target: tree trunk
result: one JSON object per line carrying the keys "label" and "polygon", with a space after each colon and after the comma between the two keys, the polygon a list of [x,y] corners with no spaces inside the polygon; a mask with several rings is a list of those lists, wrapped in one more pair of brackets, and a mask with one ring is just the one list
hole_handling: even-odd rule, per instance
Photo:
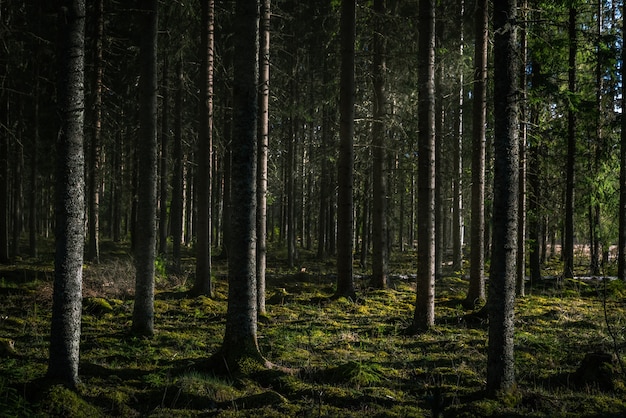
{"label": "tree trunk", "polygon": [[354,151],[353,147],[354,125],[355,77],[354,73],[355,65],[355,0],[341,0],[340,34],[341,42],[340,97],[340,136],[338,166],[337,170],[338,180],[337,205],[337,285],[336,296],[355,297],[355,291],[353,277],[353,196],[354,174]]}
{"label": "tree trunk", "polygon": [[172,197],[170,213],[170,217],[172,241],[172,254],[173,264],[177,270],[181,268],[181,248],[183,237],[183,219],[184,197],[183,157],[182,136],[183,89],[184,89],[183,64],[182,57],[177,62],[176,77],[175,118],[174,123],[173,162],[172,185]]}
{"label": "tree trunk", "polygon": [[423,331],[433,327],[435,320],[434,312],[435,300],[435,201],[434,197],[435,173],[435,96],[434,88],[435,80],[434,74],[435,68],[435,0],[421,0],[419,4],[419,15],[420,29],[418,60],[418,90],[419,94],[418,121],[418,216],[417,289],[416,304],[413,322],[413,329]]}
{"label": "tree trunk", "polygon": [[[620,119],[621,126],[620,141],[619,196],[619,233],[617,255],[617,276],[621,281],[626,281],[626,112],[622,112]],[[626,109],[626,85],[622,82],[622,109]],[[626,12],[626,2],[623,3],[622,10],[622,27],[624,27]],[[622,80],[626,79],[626,68],[622,65],[621,70]],[[626,45],[626,31],[622,31],[622,45]],[[622,48],[622,62],[626,62],[626,48]]]}
{"label": "tree trunk", "polygon": [[[463,259],[463,196],[462,190],[463,162],[463,117],[464,95],[464,79],[462,67],[457,77],[456,96],[456,100],[458,107],[457,111],[455,112],[454,133],[455,138],[453,156],[454,163],[453,178],[453,196],[452,200],[453,204],[452,235],[453,243],[452,262],[453,268],[456,272],[462,269]],[[464,1],[460,1],[459,32],[459,61],[463,61],[464,45]]]}
{"label": "tree trunk", "polygon": [[[567,150],[565,204],[563,256],[564,269],[563,274],[564,278],[569,278],[573,277],[574,263],[573,264],[574,250],[574,199],[575,171],[574,166],[576,158],[576,110],[570,105],[568,109],[568,125]],[[576,28],[577,10],[574,6],[569,9],[569,27],[568,25],[569,46],[568,92],[572,95],[576,93],[576,72],[577,32]]]}
{"label": "tree trunk", "polygon": [[266,315],[265,296],[266,262],[267,252],[267,195],[269,140],[269,94],[270,72],[270,34],[271,0],[263,0],[261,4],[260,37],[260,48],[259,55],[260,59],[259,74],[259,124],[258,139],[257,197],[258,201],[256,226],[257,230],[257,258],[256,262],[257,276],[257,315]]}
{"label": "tree trunk", "polygon": [[[9,251],[9,230],[8,219],[9,213],[8,209],[10,200],[8,195],[9,191],[9,133],[8,129],[9,125],[8,119],[9,95],[9,91],[3,87],[0,96],[0,192],[0,264],[7,264],[10,262]],[[7,65],[1,65],[0,70],[4,73],[0,75],[4,80],[7,72]]]}
{"label": "tree trunk", "polygon": [[196,234],[196,275],[192,295],[206,295],[212,297],[213,289],[211,273],[211,190],[213,118],[213,91],[214,55],[214,0],[202,0],[201,45],[202,62],[201,67],[200,90],[200,111],[198,139],[197,191],[196,189],[197,205]]}
{"label": "tree trunk", "polygon": [[485,210],[484,206],[485,196],[486,114],[487,103],[486,99],[488,28],[489,13],[487,0],[479,0],[476,5],[475,20],[474,90],[472,146],[472,174],[471,218],[470,267],[470,276],[468,293],[464,303],[468,307],[472,307],[485,300],[485,282],[484,273],[485,251]]}
{"label": "tree trunk", "polygon": [[91,105],[93,130],[89,162],[89,195],[88,234],[88,260],[99,263],[99,228],[100,222],[99,207],[101,187],[102,119],[102,106],[103,72],[104,68],[103,55],[104,17],[103,0],[96,0],[94,7],[94,15],[95,25],[93,39],[94,46],[93,53],[93,68],[92,93],[93,101]]}
{"label": "tree trunk", "polygon": [[385,17],[386,11],[385,0],[375,0],[373,4],[374,20],[374,51],[372,72],[373,78],[374,107],[373,112],[372,137],[373,147],[372,151],[373,161],[372,232],[372,274],[371,285],[375,288],[385,289],[388,285],[387,222],[387,212],[386,203],[387,195],[386,170],[385,166],[386,154],[385,116],[386,112],[385,79],[386,66],[385,59],[386,52],[385,31]]}
{"label": "tree trunk", "polygon": [[162,109],[161,132],[160,174],[159,199],[159,246],[158,253],[163,256],[167,256],[168,220],[168,213],[167,208],[169,180],[169,168],[168,164],[169,154],[169,76],[169,61],[166,56],[163,61],[162,76]]}
{"label": "tree trunk", "polygon": [[520,119],[519,136],[519,185],[518,214],[517,253],[516,294],[519,298],[525,296],[526,256],[526,226],[527,216],[526,205],[527,195],[526,191],[527,169],[526,151],[527,149],[527,98],[526,88],[527,80],[526,76],[527,56],[527,19],[528,7],[527,0],[523,0],[523,4],[521,8],[523,26],[520,38],[521,58],[519,68],[519,89],[521,94],[519,107],[520,111],[519,115]]}
{"label": "tree trunk", "polygon": [[82,274],[84,243],[84,136],[83,132],[84,114],[84,52],[85,0],[69,0],[61,3],[59,10],[59,28],[60,29],[58,99],[61,127],[57,142],[58,157],[57,164],[56,216],[55,239],[55,262],[49,360],[48,364],[47,377],[54,381],[59,381],[72,388],[76,387],[79,382],[78,372],[82,301]]}
{"label": "tree trunk", "polygon": [[141,64],[139,81],[140,97],[139,116],[140,122],[138,142],[137,177],[137,194],[138,198],[137,209],[135,257],[136,272],[135,299],[132,321],[132,332],[139,335],[150,336],[154,334],[154,285],[156,238],[156,221],[157,149],[157,33],[158,23],[157,0],[139,0],[138,8],[141,32],[139,60]]}
{"label": "tree trunk", "polygon": [[517,58],[520,51],[517,43],[515,22],[516,12],[516,0],[509,0],[494,3],[494,121],[494,192],[493,215],[493,236],[488,305],[489,323],[489,334],[487,368],[487,392],[492,395],[513,390],[515,384],[514,361],[514,315],[518,209],[519,185],[518,100],[517,91],[519,87],[517,80],[519,72]]}

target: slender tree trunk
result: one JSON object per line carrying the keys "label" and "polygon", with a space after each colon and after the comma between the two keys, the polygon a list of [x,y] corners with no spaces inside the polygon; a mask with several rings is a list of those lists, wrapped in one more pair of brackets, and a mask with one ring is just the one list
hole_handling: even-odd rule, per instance
{"label": "slender tree trunk", "polygon": [[488,305],[489,323],[489,334],[487,368],[487,392],[492,395],[513,390],[515,384],[514,361],[514,315],[518,211],[519,185],[518,98],[517,93],[519,68],[517,62],[519,51],[516,34],[515,19],[517,12],[516,0],[509,0],[494,3],[494,129],[494,192],[493,215],[493,236]]}
{"label": "slender tree trunk", "polygon": [[269,94],[270,72],[270,32],[271,0],[263,0],[261,4],[260,37],[260,48],[259,55],[260,59],[259,74],[259,118],[258,143],[257,192],[257,218],[256,222],[257,234],[257,311],[258,315],[266,315],[265,296],[266,262],[267,252],[267,195],[269,140]]}
{"label": "slender tree trunk", "polygon": [[[457,86],[456,99],[458,107],[455,116],[455,136],[453,156],[454,163],[453,184],[452,238],[453,240],[453,268],[456,272],[462,268],[463,260],[463,195],[462,191],[463,161],[463,117],[464,95],[464,76],[462,68],[461,68],[457,77]],[[460,34],[459,41],[459,60],[463,61],[464,45],[464,1],[460,0],[459,30]]]}
{"label": "slender tree trunk", "polygon": [[[619,182],[620,186],[619,199],[619,215],[618,260],[618,270],[617,275],[620,280],[626,281],[626,112],[622,112],[620,119],[621,126],[620,141],[620,177]],[[624,2],[622,9],[622,44],[626,46],[626,2]],[[623,82],[621,86],[622,98],[621,103],[622,109],[626,109],[626,86]],[[622,79],[626,79],[626,68],[622,65],[621,70]],[[626,62],[626,48],[622,48],[622,62]]]}
{"label": "slender tree trunk", "polygon": [[[8,209],[10,200],[8,195],[9,191],[9,133],[8,129],[9,125],[8,117],[9,99],[9,92],[3,85],[0,94],[0,203],[0,264],[7,264],[10,262],[9,249],[9,226],[8,221],[9,211]],[[1,65],[0,69],[3,73],[0,79],[4,80],[7,73],[7,65]]]}
{"label": "slender tree trunk", "polygon": [[101,190],[101,178],[102,106],[102,90],[104,65],[103,60],[104,14],[103,0],[96,0],[94,7],[94,15],[95,24],[93,41],[94,45],[93,54],[93,67],[92,93],[93,101],[90,108],[93,113],[93,130],[90,151],[89,187],[88,244],[88,260],[99,263],[99,226],[100,222],[99,205]]}
{"label": "slender tree trunk", "polygon": [[200,111],[198,139],[198,155],[197,188],[196,194],[197,200],[196,239],[196,272],[195,283],[191,293],[197,295],[206,295],[212,297],[213,289],[211,273],[211,190],[213,118],[213,90],[214,54],[214,0],[202,0],[201,47],[202,60],[200,86]]}
{"label": "slender tree trunk", "polygon": [[421,0],[419,4],[419,13],[420,29],[418,60],[418,89],[419,93],[418,122],[418,222],[417,291],[415,313],[413,321],[413,329],[421,331],[426,330],[433,326],[435,321],[434,309],[435,303],[435,224],[434,220],[435,206],[434,192],[435,180],[435,107],[434,77],[435,65],[434,53],[435,49],[435,0]]}
{"label": "slender tree trunk", "polygon": [[337,170],[338,178],[337,209],[337,296],[355,297],[355,291],[353,277],[353,204],[354,166],[354,151],[353,146],[354,124],[355,80],[354,70],[355,66],[355,0],[342,0],[341,5],[340,33],[341,41],[340,98],[340,135],[338,166]]}
{"label": "slender tree trunk", "polygon": [[55,262],[49,360],[48,364],[47,377],[54,381],[59,381],[72,388],[76,387],[79,382],[78,372],[82,301],[82,274],[84,243],[84,135],[83,131],[84,115],[84,56],[85,4],[84,0],[68,0],[61,3],[59,9],[59,77],[58,100],[61,122],[61,127],[57,142],[58,157],[57,164],[56,215],[55,240]]}
{"label": "slender tree trunk", "polygon": [[484,205],[485,195],[486,121],[487,103],[486,99],[488,28],[489,13],[487,0],[479,0],[476,5],[475,22],[474,83],[474,90],[472,148],[472,175],[470,261],[470,276],[468,293],[465,302],[466,307],[472,307],[485,300],[485,282],[484,273],[485,251],[485,210]]}
{"label": "slender tree trunk", "polygon": [[135,299],[132,320],[132,332],[139,335],[151,336],[154,332],[154,287],[156,236],[156,223],[157,149],[157,33],[158,23],[157,0],[140,0],[138,5],[141,33],[139,60],[141,64],[139,84],[140,94],[139,116],[140,122],[138,144],[137,191],[138,200],[137,211],[135,258],[136,270]]}
{"label": "slender tree trunk", "polygon": [[527,80],[526,76],[527,54],[527,26],[528,0],[522,0],[523,2],[521,9],[522,14],[521,19],[523,26],[521,32],[520,39],[521,57],[519,69],[519,90],[521,95],[519,109],[520,124],[519,131],[519,193],[518,207],[517,258],[516,289],[517,296],[521,297],[525,296],[526,256],[526,226],[527,216],[526,205],[527,195],[526,191],[527,171],[527,162],[526,158],[527,142],[527,121],[528,109],[526,101],[526,86]]}
{"label": "slender tree trunk", "polygon": [[386,66],[385,57],[386,53],[385,30],[385,15],[386,11],[385,0],[375,0],[373,6],[375,23],[374,38],[373,77],[374,107],[373,114],[374,120],[372,125],[373,157],[372,236],[372,287],[384,289],[388,286],[387,272],[388,268],[387,239],[387,210],[386,203],[387,195],[386,172],[385,164],[386,156],[385,116],[386,112],[385,79]]}
{"label": "slender tree trunk", "polygon": [[167,208],[169,180],[169,168],[168,164],[169,154],[169,73],[169,61],[166,56],[163,61],[162,76],[162,98],[161,143],[160,163],[159,210],[159,246],[158,253],[163,256],[167,256],[168,220],[168,213]]}
{"label": "slender tree trunk", "polygon": [[[564,278],[569,278],[573,277],[574,263],[573,264],[574,250],[574,197],[575,173],[574,166],[576,158],[576,111],[571,105],[568,109],[568,125],[567,150],[565,204],[563,256],[564,269],[563,274]],[[569,38],[569,51],[568,90],[571,95],[576,94],[576,69],[577,35],[576,25],[577,15],[577,8],[571,7],[569,11],[569,24],[568,28]]]}
{"label": "slender tree trunk", "polygon": [[181,248],[183,237],[183,223],[184,191],[183,184],[184,180],[183,173],[182,121],[184,80],[183,73],[183,62],[181,57],[177,62],[176,77],[176,88],[175,107],[174,130],[173,155],[172,192],[172,197],[170,213],[170,217],[172,241],[172,254],[173,264],[177,270],[181,268]]}
{"label": "slender tree trunk", "polygon": [[[445,241],[444,234],[445,228],[444,224],[446,219],[445,215],[446,201],[444,197],[444,185],[447,177],[444,172],[445,168],[443,155],[445,116],[444,105],[446,93],[444,90],[444,78],[446,69],[444,65],[441,65],[436,68],[435,81],[435,90],[437,93],[435,97],[435,209],[435,277],[441,277],[445,255]],[[440,47],[445,41],[445,24],[443,20],[436,27],[436,53],[441,54],[444,49]],[[415,192],[413,189],[412,210],[415,200]],[[415,189],[415,180],[411,188]],[[435,61],[439,58],[436,56]]]}
{"label": "slender tree trunk", "polygon": [[[37,166],[38,150],[40,139],[40,123],[39,100],[39,70],[36,70],[35,81],[35,85],[33,94],[34,100],[34,128],[33,137],[30,149],[31,153],[30,158],[30,188],[28,196],[29,238],[29,255],[34,258],[38,257],[37,238],[37,210],[38,204],[37,200],[38,194]],[[2,102],[0,98],[0,103]]]}

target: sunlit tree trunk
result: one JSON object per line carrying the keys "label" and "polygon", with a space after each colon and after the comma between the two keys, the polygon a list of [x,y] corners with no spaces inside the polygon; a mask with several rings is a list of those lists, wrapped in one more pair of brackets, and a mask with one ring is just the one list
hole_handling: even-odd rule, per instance
{"label": "sunlit tree trunk", "polygon": [[197,202],[196,235],[196,276],[192,293],[196,295],[203,295],[212,296],[213,292],[211,273],[211,192],[213,120],[213,84],[214,62],[214,0],[201,0],[202,13],[201,26],[201,49],[202,59],[200,85],[200,112],[198,136],[198,149],[197,188],[196,192]]}
{"label": "sunlit tree trunk", "polygon": [[492,252],[489,284],[489,295],[487,305],[489,318],[487,372],[487,392],[492,395],[513,390],[515,383],[514,360],[514,316],[518,206],[519,190],[518,93],[518,64],[519,46],[517,42],[515,20],[517,9],[516,0],[504,0],[494,3],[493,21],[494,33],[494,185]]}
{"label": "sunlit tree trunk", "polygon": [[61,125],[57,141],[57,149],[55,253],[55,261],[49,359],[47,377],[54,381],[59,381],[70,387],[75,388],[79,382],[78,374],[82,303],[82,284],[84,237],[84,135],[84,58],[85,4],[84,0],[69,0],[59,3],[59,59],[58,102]]}
{"label": "sunlit tree trunk", "polygon": [[267,253],[267,193],[268,171],[269,131],[269,93],[270,71],[270,34],[271,0],[263,0],[261,4],[260,35],[260,47],[259,56],[260,60],[259,73],[259,114],[258,145],[257,190],[257,219],[256,223],[257,233],[257,310],[259,315],[266,314],[265,298],[266,259]]}
{"label": "sunlit tree trunk", "polygon": [[[622,111],[620,119],[621,126],[620,141],[620,177],[619,182],[620,186],[619,199],[619,222],[618,253],[618,278],[623,281],[626,281],[626,112]],[[622,9],[622,45],[626,45],[626,2],[624,2]],[[622,98],[621,103],[622,109],[626,109],[626,86],[623,82],[621,86]],[[626,68],[622,65],[621,70],[622,79],[626,79]],[[626,62],[626,48],[622,48],[622,62]]]}
{"label": "sunlit tree trunk", "polygon": [[135,254],[136,275],[135,298],[132,320],[132,332],[139,335],[150,336],[154,334],[154,284],[156,240],[156,214],[157,202],[156,197],[157,175],[157,29],[158,25],[157,0],[138,0],[138,17],[140,21],[141,34],[139,58],[141,65],[139,83],[140,90],[138,152],[137,165],[137,210]]}
{"label": "sunlit tree trunk", "polygon": [[[463,195],[462,191],[463,161],[463,117],[464,95],[464,76],[462,67],[458,70],[455,102],[459,106],[455,113],[454,130],[453,134],[455,139],[453,149],[453,165],[452,228],[452,237],[453,243],[452,262],[453,268],[456,272],[462,268],[463,256]],[[460,35],[458,48],[459,60],[462,61],[464,52],[464,1],[459,1],[460,13],[458,26]]]}
{"label": "sunlit tree trunk", "polygon": [[[385,115],[386,111],[385,80],[386,65],[385,60],[386,49],[384,32],[385,28],[385,22],[384,18],[386,11],[385,0],[375,0],[373,6],[374,17],[375,21],[374,30],[373,82],[374,104],[372,131],[373,179],[372,216],[372,287],[384,289],[388,286],[387,269],[388,260],[387,249],[387,186],[386,182],[387,174],[385,168],[386,154]],[[364,218],[367,219],[367,213],[364,211]],[[364,229],[364,238],[367,233]],[[365,238],[362,242],[365,246]]]}
{"label": "sunlit tree trunk", "polygon": [[340,113],[339,152],[337,173],[338,177],[337,208],[337,296],[355,297],[355,293],[353,277],[353,207],[354,161],[353,139],[354,133],[355,71],[355,0],[342,0],[341,5],[340,33],[341,41],[340,96]]}
{"label": "sunlit tree trunk", "polygon": [[480,0],[476,2],[475,17],[475,35],[473,95],[474,99],[473,110],[472,155],[472,173],[471,216],[470,261],[470,276],[468,293],[465,302],[466,307],[472,307],[485,300],[485,282],[484,273],[485,251],[485,209],[484,205],[485,194],[486,115],[487,103],[486,99],[488,28],[488,22],[489,16],[487,0]]}
{"label": "sunlit tree trunk", "polygon": [[421,0],[419,4],[420,35],[418,49],[418,90],[419,94],[418,123],[418,228],[417,237],[418,241],[417,264],[417,292],[413,328],[420,331],[426,330],[433,326],[435,321],[434,309],[435,303],[435,224],[434,220],[435,204],[434,194],[435,178],[435,85],[435,4],[434,0]]}

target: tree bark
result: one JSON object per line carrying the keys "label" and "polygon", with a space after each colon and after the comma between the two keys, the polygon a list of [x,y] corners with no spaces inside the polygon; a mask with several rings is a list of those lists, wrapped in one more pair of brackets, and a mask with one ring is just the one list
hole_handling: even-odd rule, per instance
{"label": "tree bark", "polygon": [[475,21],[474,90],[472,146],[472,174],[471,217],[470,260],[470,277],[468,293],[465,302],[466,307],[472,307],[485,300],[485,283],[484,272],[485,250],[485,210],[484,206],[485,194],[486,115],[487,103],[487,57],[488,35],[488,22],[489,16],[487,0],[479,0],[476,6]]}
{"label": "tree bark", "polygon": [[163,256],[167,256],[168,220],[168,213],[167,209],[168,199],[169,175],[169,166],[168,162],[169,158],[169,95],[169,61],[166,56],[163,61],[162,76],[162,108],[161,131],[161,145],[159,178],[160,182],[159,187],[159,244],[158,253]]}
{"label": "tree bark", "polygon": [[263,0],[261,4],[260,23],[260,49],[259,54],[260,58],[259,75],[259,122],[258,139],[257,197],[258,201],[256,226],[257,230],[257,262],[256,266],[257,272],[257,315],[266,315],[265,296],[266,262],[267,252],[267,195],[269,140],[269,100],[270,66],[270,34],[271,0]]}
{"label": "tree bark", "polygon": [[138,198],[137,209],[135,256],[136,273],[135,298],[132,320],[132,332],[139,335],[150,336],[154,334],[154,285],[156,238],[156,206],[157,166],[157,31],[158,23],[157,0],[138,0],[138,6],[141,32],[139,60],[141,64],[139,81],[140,97],[139,116],[140,122],[138,142],[137,193]]}
{"label": "tree bark", "polygon": [[371,285],[375,288],[385,289],[388,285],[387,271],[388,267],[387,240],[387,209],[386,205],[387,193],[386,171],[385,167],[386,155],[385,114],[386,110],[385,79],[386,66],[385,57],[386,52],[385,31],[385,21],[384,17],[386,12],[385,0],[375,0],[373,4],[374,19],[373,50],[373,84],[374,102],[372,131],[373,181],[372,212],[372,274]]}
{"label": "tree bark", "polygon": [[[574,265],[573,261],[574,251],[574,199],[575,171],[574,166],[576,158],[576,110],[571,103],[568,108],[568,121],[567,150],[565,203],[564,235],[563,250],[563,260],[564,266],[563,277],[568,278],[573,277],[573,273]],[[577,32],[576,28],[577,12],[576,7],[571,7],[569,11],[569,23],[568,27],[569,45],[569,51],[568,90],[569,94],[573,96],[576,92],[576,74]]]}
{"label": "tree bark", "polygon": [[489,317],[487,373],[487,392],[492,395],[512,390],[515,384],[514,361],[514,316],[518,205],[519,189],[518,97],[517,93],[519,68],[517,64],[519,49],[517,42],[515,20],[517,9],[516,0],[508,0],[495,3],[493,20],[494,32],[494,158],[494,187],[492,253],[489,285],[488,311]]}
{"label": "tree bark", "polygon": [[435,320],[434,310],[435,302],[435,201],[434,193],[435,179],[435,96],[434,88],[435,80],[435,4],[434,0],[421,0],[419,4],[419,15],[420,29],[418,60],[418,89],[419,93],[418,122],[418,224],[417,237],[418,241],[417,264],[417,291],[415,312],[413,322],[413,328],[418,331],[423,331],[433,327]]}
{"label": "tree bark", "polygon": [[84,135],[83,130],[85,105],[84,100],[84,56],[85,4],[84,0],[68,0],[61,3],[59,9],[59,62],[58,101],[61,120],[61,126],[57,142],[58,157],[57,164],[56,215],[55,242],[55,262],[49,360],[48,364],[47,377],[54,381],[59,381],[74,389],[79,383],[78,371],[82,302],[82,274],[84,243]]}
{"label": "tree bark", "polygon": [[528,5],[527,0],[522,0],[521,17],[522,27],[520,39],[521,59],[519,63],[519,89],[521,95],[519,109],[520,120],[519,133],[519,185],[518,214],[517,253],[516,294],[519,298],[525,296],[526,256],[526,232],[527,214],[526,207],[527,195],[526,191],[527,177],[527,128],[528,124],[527,117],[528,113],[526,85],[527,81],[526,75],[527,55],[527,21]]}
{"label": "tree bark", "polygon": [[355,65],[355,0],[342,0],[341,5],[340,31],[341,45],[340,94],[340,133],[339,153],[337,173],[338,177],[337,208],[337,285],[336,296],[355,297],[355,291],[353,277],[353,219],[354,151],[353,147],[354,125],[355,77],[354,73]]}
{"label": "tree bark", "polygon": [[233,118],[232,159],[231,179],[233,190],[238,191],[231,196],[233,207],[238,208],[231,213],[231,237],[228,262],[229,278],[228,303],[224,339],[222,347],[214,358],[217,362],[221,359],[231,371],[237,369],[241,359],[250,358],[266,363],[259,350],[257,339],[257,311],[256,254],[256,161],[258,102],[258,71],[259,1],[237,0],[236,6],[233,43],[234,41]]}
{"label": "tree bark", "polygon": [[100,220],[99,207],[101,188],[102,118],[102,89],[104,65],[103,58],[104,14],[103,0],[96,0],[94,7],[94,15],[95,25],[93,39],[94,48],[93,53],[93,73],[92,88],[93,101],[91,105],[93,128],[89,162],[89,196],[88,235],[88,259],[93,262],[98,263],[100,254],[99,245],[99,238]]}
{"label": "tree bark", "polygon": [[182,113],[184,81],[183,74],[183,62],[181,57],[176,66],[176,88],[173,151],[172,196],[170,213],[170,217],[172,241],[172,257],[173,263],[176,269],[180,269],[181,265],[181,248],[183,237],[183,226],[184,190],[182,132]]}
{"label": "tree bark", "polygon": [[[619,182],[620,186],[619,199],[619,222],[618,253],[618,278],[623,281],[626,281],[626,112],[622,111],[620,119],[621,126],[620,141],[620,177]],[[626,86],[623,82],[621,87],[622,97],[621,103],[622,109],[626,109]],[[622,28],[626,23],[626,2],[624,2],[622,9]],[[626,31],[622,30],[622,44],[626,46]],[[622,48],[622,62],[626,62],[626,48]],[[622,65],[621,70],[622,79],[626,78],[626,68]]]}
{"label": "tree bark", "polygon": [[200,111],[198,139],[198,155],[197,188],[196,194],[197,200],[196,238],[196,276],[192,294],[213,296],[211,273],[211,193],[213,114],[213,91],[214,55],[214,0],[202,0],[201,45],[202,62],[201,67],[200,92]]}

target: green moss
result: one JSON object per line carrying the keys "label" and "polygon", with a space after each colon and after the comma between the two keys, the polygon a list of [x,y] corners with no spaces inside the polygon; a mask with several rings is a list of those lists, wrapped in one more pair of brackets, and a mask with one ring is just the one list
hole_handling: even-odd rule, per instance
{"label": "green moss", "polygon": [[46,391],[40,404],[41,411],[45,413],[49,416],[60,417],[101,417],[105,415],[97,408],[87,402],[83,399],[75,392],[61,385],[53,385]]}
{"label": "green moss", "polygon": [[98,316],[113,312],[113,308],[111,304],[105,299],[100,297],[90,297],[83,300],[83,309],[85,313]]}

